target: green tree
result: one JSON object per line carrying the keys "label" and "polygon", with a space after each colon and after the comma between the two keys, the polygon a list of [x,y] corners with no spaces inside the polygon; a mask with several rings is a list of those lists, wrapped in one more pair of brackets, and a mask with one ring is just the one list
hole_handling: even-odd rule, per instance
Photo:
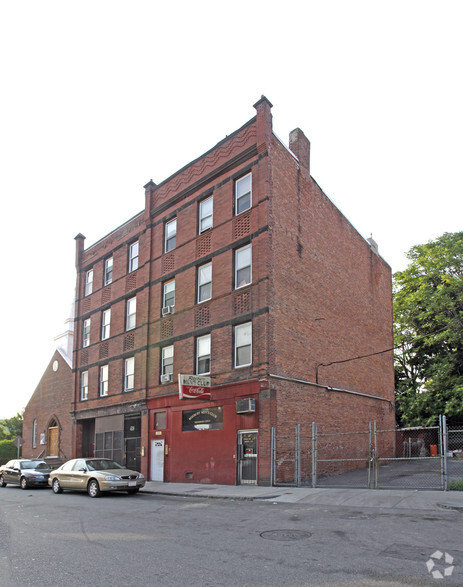
{"label": "green tree", "polygon": [[394,275],[394,323],[395,345],[396,403],[399,425],[432,425],[437,423],[439,414],[446,414],[449,421],[463,421],[463,232],[445,234],[429,243],[412,247],[407,255],[410,263],[407,269]]}
{"label": "green tree", "polygon": [[23,419],[21,414],[17,413],[17,415],[11,418],[0,419],[0,440],[4,439],[7,440],[14,440],[18,436],[22,437]]}

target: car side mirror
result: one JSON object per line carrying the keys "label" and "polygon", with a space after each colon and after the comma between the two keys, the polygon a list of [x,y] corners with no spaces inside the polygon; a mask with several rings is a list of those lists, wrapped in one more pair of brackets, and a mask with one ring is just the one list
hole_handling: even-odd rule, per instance
{"label": "car side mirror", "polygon": [[12,469],[17,472],[21,471],[20,470],[19,468],[15,467]]}
{"label": "car side mirror", "polygon": [[80,467],[79,472],[87,472],[87,469],[85,468],[81,468]]}

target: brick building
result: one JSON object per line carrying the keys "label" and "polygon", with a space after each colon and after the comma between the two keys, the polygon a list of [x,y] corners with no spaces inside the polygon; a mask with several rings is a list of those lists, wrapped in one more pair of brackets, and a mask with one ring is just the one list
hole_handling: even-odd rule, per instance
{"label": "brick building", "polygon": [[[272,132],[271,104],[264,96],[254,105],[258,114],[238,130],[158,185],[151,181],[146,185],[144,210],[87,249],[83,234],[76,237],[77,291],[73,381],[74,455],[108,456],[142,470],[150,479],[212,483],[270,483],[271,475],[284,477],[284,470],[272,472],[271,431],[291,430],[299,423],[320,422],[329,430],[352,430],[374,419],[383,427],[394,428],[394,386],[392,353],[373,354],[392,347],[391,269],[378,254],[374,242],[365,241],[325,195],[310,174],[310,143],[299,128],[290,133],[289,150]],[[211,397],[179,399],[178,374],[195,374],[212,378]]]}

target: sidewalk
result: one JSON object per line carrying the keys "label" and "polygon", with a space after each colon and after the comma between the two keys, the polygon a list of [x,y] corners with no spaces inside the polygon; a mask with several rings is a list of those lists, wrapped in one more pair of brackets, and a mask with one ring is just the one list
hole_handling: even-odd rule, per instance
{"label": "sidewalk", "polygon": [[366,489],[332,488],[263,487],[252,485],[242,485],[236,486],[187,483],[168,483],[149,481],[141,491],[146,493],[190,497],[212,498],[255,501],[278,503],[301,503],[322,506],[342,506],[347,507],[422,510],[450,509],[459,511],[463,514],[463,492],[453,492],[402,489],[394,490],[386,489],[382,490]]}

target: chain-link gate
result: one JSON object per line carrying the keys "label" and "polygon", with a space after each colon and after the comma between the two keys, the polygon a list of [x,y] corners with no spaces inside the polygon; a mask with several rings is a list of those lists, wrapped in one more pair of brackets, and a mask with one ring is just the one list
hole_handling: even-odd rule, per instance
{"label": "chain-link gate", "polygon": [[297,424],[294,429],[281,434],[273,427],[271,437],[272,471],[271,476],[273,485],[325,487],[394,488],[427,489],[463,489],[463,428],[447,429],[445,416],[440,416],[438,426],[383,430],[377,428],[376,422],[370,422],[367,430],[340,432],[322,432],[316,424]]}

